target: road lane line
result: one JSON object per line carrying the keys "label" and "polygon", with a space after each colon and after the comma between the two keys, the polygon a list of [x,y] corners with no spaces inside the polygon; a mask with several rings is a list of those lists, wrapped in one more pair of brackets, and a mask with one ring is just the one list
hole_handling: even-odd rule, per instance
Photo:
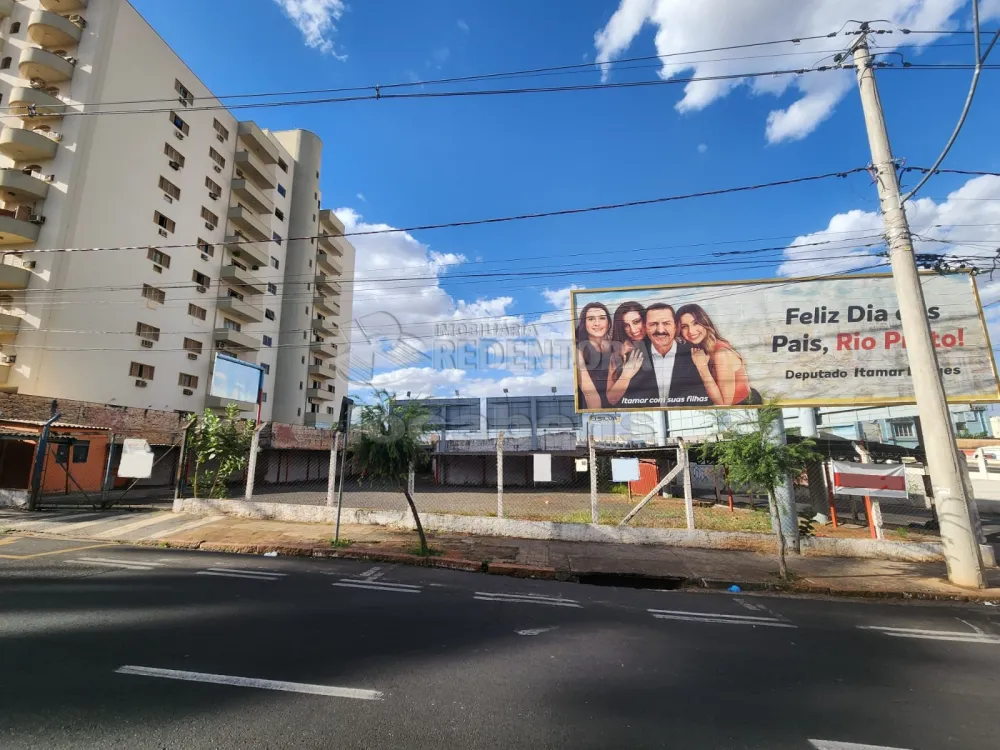
{"label": "road lane line", "polygon": [[486,601],[508,603],[523,603],[576,608],[582,608],[582,605],[572,600],[555,600],[543,599],[532,597],[525,597],[514,595],[499,595],[482,592],[476,592],[473,598],[480,601]]}
{"label": "road lane line", "polygon": [[969,627],[973,631],[977,634],[981,635],[985,635],[984,631],[980,628],[973,624],[965,620],[956,617],[956,619]]}
{"label": "road lane line", "polygon": [[1000,644],[1000,637],[982,634],[970,633],[963,631],[943,631],[901,628],[884,626],[857,626],[861,630],[870,630],[894,637],[898,637],[971,643]]}
{"label": "road lane line", "polygon": [[759,621],[745,620],[723,619],[712,617],[695,617],[676,615],[654,614],[654,618],[664,620],[669,620],[702,623],[708,623],[768,627],[797,628],[795,624],[773,621]]}
{"label": "road lane line", "polygon": [[142,676],[260,689],[356,699],[361,700],[383,700],[384,694],[380,691],[374,690],[272,680],[165,669],[129,665],[125,665],[115,670],[118,674]]}
{"label": "road lane line", "polygon": [[172,517],[168,514],[160,512],[154,512],[140,519],[102,532],[96,535],[96,538],[109,539],[121,534],[125,534],[141,528],[169,520]]}
{"label": "road lane line", "polygon": [[369,584],[375,586],[385,586],[401,588],[416,589],[418,590],[422,588],[421,586],[393,582],[391,581],[374,581],[370,579],[352,579],[346,578],[341,580],[340,582],[362,584]]}
{"label": "road lane line", "polygon": [[79,560],[94,562],[102,562],[118,564],[144,566],[163,567],[164,563],[142,561],[140,560],[124,560],[117,558],[89,557],[80,557]]}
{"label": "road lane line", "polygon": [[212,516],[200,518],[168,529],[159,531],[141,538],[147,540],[157,539],[210,524],[221,520],[223,516]]}
{"label": "road lane line", "polygon": [[819,740],[820,739],[810,739],[809,741],[816,750],[906,750],[901,748],[844,742]]}
{"label": "road lane line", "polygon": [[[66,521],[81,518],[92,517],[96,514],[93,510],[85,513],[77,513],[69,515],[63,515],[35,518],[29,521],[22,521],[14,524],[10,527],[20,530],[36,530],[36,527],[47,528],[60,525]],[[105,520],[108,517],[104,516]],[[71,527],[75,524],[70,524]]]}
{"label": "road lane line", "polygon": [[197,575],[220,577],[225,577],[265,581],[277,581],[281,579],[271,576],[251,575],[240,573],[222,572],[207,570],[202,570],[195,573]]}
{"label": "road lane line", "polygon": [[386,591],[400,593],[421,593],[420,589],[404,588],[399,588],[385,585],[381,586],[376,586],[358,583],[337,582],[330,585],[349,588],[364,589],[375,591]]}
{"label": "road lane line", "polygon": [[706,617],[756,622],[780,622],[781,620],[776,617],[770,617],[743,615],[734,615],[711,613],[669,610],[649,609],[648,611],[653,614],[679,615],[693,617]]}
{"label": "road lane line", "polygon": [[288,575],[287,573],[273,571],[260,569],[245,568],[241,569],[234,569],[219,567],[212,567],[207,570],[213,571],[246,574],[254,574],[268,576],[284,577]]}
{"label": "road lane line", "polygon": [[558,628],[558,626],[552,626],[552,627],[528,629],[520,630],[515,631],[516,634],[523,636],[534,636],[538,635],[554,630]]}
{"label": "road lane line", "polygon": [[154,569],[150,567],[142,565],[102,562],[98,561],[80,560],[69,560],[65,562],[73,564],[104,567],[108,567],[131,570],[139,570],[148,571]]}
{"label": "road lane line", "polygon": [[125,514],[119,513],[109,515],[105,514],[98,518],[84,522],[76,523],[58,529],[60,534],[73,534],[80,530],[119,519]]}

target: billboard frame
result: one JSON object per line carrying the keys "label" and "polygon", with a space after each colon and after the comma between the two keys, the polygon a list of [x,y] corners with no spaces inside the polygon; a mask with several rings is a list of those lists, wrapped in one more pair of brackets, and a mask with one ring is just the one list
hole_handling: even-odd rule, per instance
{"label": "billboard frame", "polygon": [[[727,281],[709,283],[697,282],[607,287],[570,290],[571,336],[573,343],[573,387],[575,411],[582,414],[621,413],[621,407],[593,409],[581,408],[578,365],[576,354],[575,330],[578,320],[577,295],[706,287],[795,284],[802,282],[865,279],[892,279],[893,273],[866,273],[860,274],[819,275],[785,278],[773,278]],[[966,275],[970,281],[978,316],[989,352],[991,369],[996,390],[991,396],[983,394],[973,399],[946,396],[947,404],[1000,403],[1000,378],[976,279],[977,274],[967,269],[947,273],[951,275]],[[913,397],[871,397],[780,400],[776,404],[783,408],[834,406],[861,406],[866,407],[904,405],[915,405],[917,399]],[[656,406],[624,411],[635,413],[647,411],[704,411],[720,409],[756,409],[766,404],[749,405],[726,407],[697,405],[693,406]],[[919,277],[935,277],[942,274],[931,271],[919,271]]]}
{"label": "billboard frame", "polygon": [[255,403],[256,407],[255,421],[259,426],[261,417],[262,403],[262,397],[264,382],[264,369],[259,363],[247,362],[217,351],[216,350],[212,365],[212,377],[209,382],[209,395],[211,395],[211,386],[214,379],[216,368],[216,362],[221,360],[235,363],[245,367],[256,369],[258,372],[258,383]]}

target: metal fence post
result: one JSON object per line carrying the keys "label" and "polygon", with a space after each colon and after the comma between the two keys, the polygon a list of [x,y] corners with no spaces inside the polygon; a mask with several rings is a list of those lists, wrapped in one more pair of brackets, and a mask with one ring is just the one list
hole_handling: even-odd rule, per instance
{"label": "metal fence post", "polygon": [[249,460],[247,470],[247,478],[245,490],[245,499],[248,501],[252,500],[254,487],[260,436],[263,429],[267,423],[263,422],[258,425],[254,431],[251,442]]}
{"label": "metal fence post", "polygon": [[109,497],[111,486],[111,471],[113,462],[115,446],[115,436],[113,432],[109,436],[107,459],[102,482],[102,486],[101,505],[105,504]]}
{"label": "metal fence post", "polygon": [[504,518],[503,493],[504,469],[503,446],[504,432],[498,432],[497,442],[497,518]]}
{"label": "metal fence post", "polygon": [[27,510],[32,511],[36,509],[38,498],[41,492],[42,476],[47,457],[49,432],[51,426],[61,417],[61,413],[55,413],[42,427],[36,447],[34,463],[32,468],[30,490],[28,499]]}
{"label": "metal fence post", "polygon": [[329,461],[328,478],[326,500],[326,505],[330,507],[334,506],[336,494],[337,462],[340,439],[340,430],[334,432],[334,438]]}
{"label": "metal fence post", "polygon": [[598,483],[596,457],[594,434],[588,434],[588,457],[590,473],[590,494],[592,523],[596,525],[599,521],[598,494]]}
{"label": "metal fence post", "polygon": [[688,449],[683,439],[679,437],[677,439],[677,449],[678,461],[683,466],[682,471],[683,487],[685,506],[686,524],[688,530],[695,530],[695,522],[693,506],[693,499],[691,467],[688,454]]}

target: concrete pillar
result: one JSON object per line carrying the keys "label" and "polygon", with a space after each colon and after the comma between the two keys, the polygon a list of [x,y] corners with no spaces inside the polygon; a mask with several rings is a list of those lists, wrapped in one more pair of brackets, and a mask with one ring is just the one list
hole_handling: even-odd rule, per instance
{"label": "concrete pillar", "polygon": [[588,460],[590,475],[590,483],[591,505],[592,523],[596,525],[599,521],[598,494],[598,483],[596,457],[595,442],[594,437],[591,433],[588,437]]}
{"label": "concrete pillar", "polygon": [[497,434],[497,518],[504,518],[503,496],[504,474],[504,467],[503,446],[504,434],[502,431]]}
{"label": "concrete pillar", "polygon": [[256,469],[259,450],[259,442],[261,433],[267,423],[262,421],[255,429],[252,438],[247,469],[247,478],[245,488],[245,499],[250,502],[253,497]]}
{"label": "concrete pillar", "polygon": [[[789,477],[776,489],[775,498],[781,527],[787,548],[796,552],[800,551],[797,514],[794,491],[793,478]],[[773,427],[772,440],[780,444],[787,443],[783,418],[780,413]]]}
{"label": "concrete pillar", "polygon": [[340,431],[335,431],[330,454],[328,474],[328,482],[326,498],[326,506],[333,507],[336,502],[336,486],[337,466],[340,438]]}

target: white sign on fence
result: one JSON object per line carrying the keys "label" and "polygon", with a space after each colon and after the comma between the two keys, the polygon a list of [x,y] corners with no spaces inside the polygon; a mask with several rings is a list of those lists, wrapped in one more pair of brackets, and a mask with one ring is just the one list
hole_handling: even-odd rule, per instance
{"label": "white sign on fence", "polygon": [[640,479],[639,458],[622,458],[624,459],[611,458],[612,470],[612,482],[626,482],[637,481]]}
{"label": "white sign on fence", "polygon": [[117,473],[117,477],[128,478],[146,478],[151,477],[154,455],[147,441],[142,439],[126,439],[123,445],[120,463]]}
{"label": "white sign on fence", "polygon": [[588,458],[576,458],[575,461],[575,466],[576,472],[584,473],[588,471]]}
{"label": "white sign on fence", "polygon": [[551,454],[533,454],[533,478],[535,482],[552,482],[551,459]]}

